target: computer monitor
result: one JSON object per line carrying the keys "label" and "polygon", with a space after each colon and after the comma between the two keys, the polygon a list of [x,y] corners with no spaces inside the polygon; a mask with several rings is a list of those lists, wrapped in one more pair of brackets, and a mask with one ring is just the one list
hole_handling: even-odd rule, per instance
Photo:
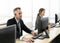
{"label": "computer monitor", "polygon": [[55,25],[58,21],[58,16],[59,15],[55,14]]}
{"label": "computer monitor", "polygon": [[[38,35],[36,36],[31,37],[34,39],[39,38],[40,39],[49,38],[49,36],[48,32],[46,28],[48,27],[48,17],[45,17],[40,20],[41,21],[40,28],[38,28]],[[47,35],[43,35],[40,33],[43,33],[43,30],[46,34]]]}
{"label": "computer monitor", "polygon": [[48,17],[43,18],[41,19],[42,25],[42,29],[46,29],[48,25]]}
{"label": "computer monitor", "polygon": [[[47,28],[48,24],[48,17],[43,18],[41,20],[41,24],[40,28],[43,30],[45,30]],[[38,29],[38,33],[40,33],[40,29]],[[43,32],[43,31],[42,30],[42,32]]]}
{"label": "computer monitor", "polygon": [[59,23],[60,26],[60,14],[55,14],[55,23]]}
{"label": "computer monitor", "polygon": [[0,43],[15,43],[16,39],[16,25],[10,25],[12,26],[8,26],[0,29]]}
{"label": "computer monitor", "polygon": [[[46,18],[42,18],[41,21],[41,26],[42,32],[45,31],[46,35],[45,34],[45,38],[49,38],[49,35],[47,30],[48,28],[48,20],[49,22],[48,17],[44,17]],[[40,33],[39,29],[38,28],[38,33]]]}

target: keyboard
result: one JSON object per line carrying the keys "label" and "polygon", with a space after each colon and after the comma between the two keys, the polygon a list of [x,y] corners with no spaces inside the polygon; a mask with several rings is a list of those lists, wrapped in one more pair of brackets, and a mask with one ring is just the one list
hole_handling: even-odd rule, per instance
{"label": "keyboard", "polygon": [[54,23],[49,24],[51,25],[51,28],[55,27],[57,25]]}

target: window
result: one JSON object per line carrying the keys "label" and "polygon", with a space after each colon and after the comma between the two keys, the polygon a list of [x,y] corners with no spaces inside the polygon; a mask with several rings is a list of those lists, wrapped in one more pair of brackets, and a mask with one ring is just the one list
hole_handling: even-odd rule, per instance
{"label": "window", "polygon": [[35,23],[38,12],[40,8],[45,8],[46,10],[45,16],[48,16],[49,17],[49,21],[52,22],[52,21],[55,22],[53,21],[55,17],[54,18],[55,13],[59,14],[59,8],[60,10],[59,6],[60,8],[59,4],[59,0],[0,0],[0,24],[6,23],[8,19],[12,18],[13,16],[14,18],[13,9],[17,7],[21,7],[23,14],[22,12],[23,17],[24,18],[22,18],[24,22],[30,24],[29,28],[31,25],[31,27],[36,25],[35,24]]}

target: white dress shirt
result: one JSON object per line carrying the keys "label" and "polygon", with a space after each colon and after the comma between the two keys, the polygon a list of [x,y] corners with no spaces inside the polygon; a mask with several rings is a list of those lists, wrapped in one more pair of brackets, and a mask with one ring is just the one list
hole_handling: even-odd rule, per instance
{"label": "white dress shirt", "polygon": [[[18,21],[15,17],[15,19],[18,25],[19,19]],[[20,40],[23,40],[23,36],[22,37],[21,35]]]}

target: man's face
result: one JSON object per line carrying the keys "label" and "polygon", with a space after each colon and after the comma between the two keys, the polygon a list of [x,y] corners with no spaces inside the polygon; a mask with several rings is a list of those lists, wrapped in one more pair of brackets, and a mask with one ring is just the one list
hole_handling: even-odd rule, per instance
{"label": "man's face", "polygon": [[15,12],[16,15],[15,16],[18,20],[21,19],[22,19],[22,13],[21,9],[17,9]]}

